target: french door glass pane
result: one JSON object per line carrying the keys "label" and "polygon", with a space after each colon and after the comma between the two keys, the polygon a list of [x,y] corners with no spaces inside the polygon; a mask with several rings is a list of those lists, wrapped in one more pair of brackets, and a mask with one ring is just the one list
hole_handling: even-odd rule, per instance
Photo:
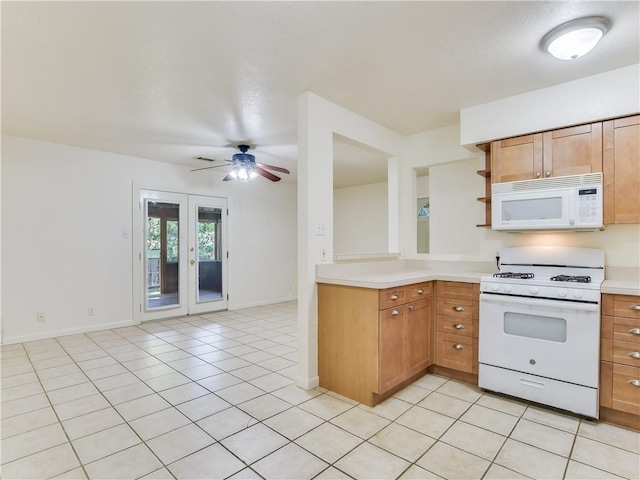
{"label": "french door glass pane", "polygon": [[197,213],[197,239],[196,237],[198,279],[197,298],[198,303],[205,302],[222,298],[222,268],[221,245],[221,229],[222,209],[203,206],[198,206]]}
{"label": "french door glass pane", "polygon": [[146,305],[147,309],[179,304],[179,204],[173,203],[148,201],[147,205],[146,240]]}

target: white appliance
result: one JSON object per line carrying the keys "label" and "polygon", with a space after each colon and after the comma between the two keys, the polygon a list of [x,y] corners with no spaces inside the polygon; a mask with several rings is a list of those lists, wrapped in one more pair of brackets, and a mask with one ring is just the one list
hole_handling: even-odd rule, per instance
{"label": "white appliance", "polygon": [[500,183],[492,184],[492,229],[514,231],[539,230],[595,230],[603,227],[603,194],[602,173],[587,174]]}
{"label": "white appliance", "polygon": [[480,285],[479,339],[479,387],[563,409],[597,419],[599,412],[599,366],[601,285],[604,279],[604,254],[603,250],[568,247],[519,247],[502,249],[499,253],[499,273],[492,277],[482,277]]}

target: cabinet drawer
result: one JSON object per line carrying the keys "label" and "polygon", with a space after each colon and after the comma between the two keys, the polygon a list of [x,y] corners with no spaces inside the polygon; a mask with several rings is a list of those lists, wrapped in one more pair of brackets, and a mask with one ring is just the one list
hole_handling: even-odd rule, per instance
{"label": "cabinet drawer", "polygon": [[409,302],[419,301],[426,297],[431,296],[431,282],[427,282],[423,283],[413,284],[405,287],[406,292],[406,296]]}
{"label": "cabinet drawer", "polygon": [[379,292],[379,306],[380,310],[382,310],[407,303],[409,302],[408,295],[408,286],[401,286],[399,287],[392,288],[381,290]]}
{"label": "cabinet drawer", "polygon": [[437,295],[440,297],[444,297],[471,300],[479,300],[479,284],[459,282],[437,281]]}
{"label": "cabinet drawer", "polygon": [[438,297],[436,303],[436,313],[439,315],[443,315],[455,318],[464,318],[468,319],[477,318],[477,306],[474,301]]}
{"label": "cabinet drawer", "polygon": [[604,294],[602,297],[602,311],[603,315],[635,319],[640,320],[640,296],[618,295]]}
{"label": "cabinet drawer", "polygon": [[468,373],[477,373],[478,368],[477,363],[477,339],[461,335],[457,335],[439,332],[437,334],[437,365]]}
{"label": "cabinet drawer", "polygon": [[477,326],[475,320],[464,317],[453,317],[446,315],[437,315],[437,330],[441,332],[472,337],[477,337]]}
{"label": "cabinet drawer", "polygon": [[637,415],[640,415],[640,368],[623,365],[613,364],[612,395],[612,408]]}

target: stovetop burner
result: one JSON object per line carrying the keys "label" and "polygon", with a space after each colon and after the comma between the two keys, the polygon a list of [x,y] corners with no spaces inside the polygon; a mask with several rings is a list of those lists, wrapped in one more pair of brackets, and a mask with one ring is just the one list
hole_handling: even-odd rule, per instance
{"label": "stovetop burner", "polygon": [[534,274],[532,273],[527,273],[505,272],[501,272],[499,273],[495,273],[492,277],[501,278],[522,279],[529,279],[534,278]]}
{"label": "stovetop burner", "polygon": [[551,281],[565,282],[586,283],[591,283],[591,276],[576,276],[562,275],[558,275],[550,278]]}

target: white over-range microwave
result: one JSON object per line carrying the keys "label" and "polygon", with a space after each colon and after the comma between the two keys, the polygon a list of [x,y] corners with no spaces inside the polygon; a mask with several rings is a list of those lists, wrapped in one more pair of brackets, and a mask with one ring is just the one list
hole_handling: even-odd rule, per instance
{"label": "white over-range microwave", "polygon": [[509,231],[546,230],[594,230],[603,228],[603,193],[602,172],[585,174],[492,184],[492,229]]}

